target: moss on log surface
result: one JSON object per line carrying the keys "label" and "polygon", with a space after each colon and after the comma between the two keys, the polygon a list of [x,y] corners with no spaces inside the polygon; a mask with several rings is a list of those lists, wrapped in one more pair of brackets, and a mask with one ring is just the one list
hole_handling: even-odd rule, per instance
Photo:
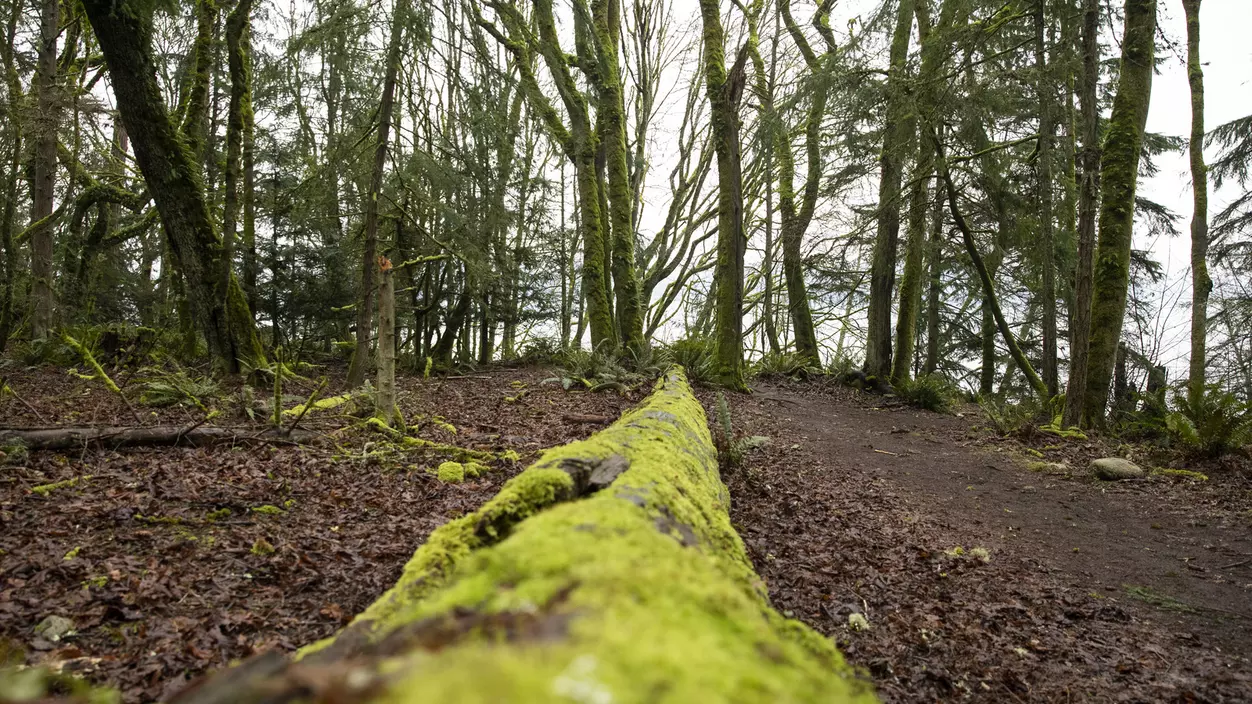
{"label": "moss on log surface", "polygon": [[397,584],[335,637],[302,650],[293,664],[275,656],[258,658],[185,691],[177,701],[278,701],[300,689],[300,697],[314,700],[353,692],[352,700],[385,702],[550,701],[613,702],[646,701],[874,701],[870,685],[857,678],[828,639],[773,610],[728,515],[729,497],[721,478],[705,415],[680,369],[674,368],[646,401],[591,438],[550,450],[482,507],[437,529],[410,560]]}

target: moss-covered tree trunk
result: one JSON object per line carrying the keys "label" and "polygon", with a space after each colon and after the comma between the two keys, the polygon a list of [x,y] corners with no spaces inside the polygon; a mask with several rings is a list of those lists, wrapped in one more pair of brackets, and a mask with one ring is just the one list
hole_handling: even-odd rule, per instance
{"label": "moss-covered tree trunk", "polygon": [[17,197],[23,140],[22,126],[18,117],[18,105],[23,97],[14,48],[22,0],[12,0],[3,42],[0,46],[0,58],[3,62],[4,78],[8,92],[5,108],[6,123],[4,134],[9,149],[7,162],[4,169],[3,204],[0,214],[0,237],[4,247],[2,270],[4,278],[3,289],[0,293],[0,354],[6,349],[9,336],[12,330],[14,281],[18,266],[18,251],[13,237],[16,220]]}
{"label": "moss-covered tree trunk", "polygon": [[1204,109],[1205,105],[1203,71],[1200,56],[1200,12],[1201,0],[1183,0],[1187,29],[1188,57],[1188,77],[1190,86],[1192,119],[1189,151],[1193,193],[1193,213],[1190,226],[1191,236],[1192,297],[1191,312],[1191,345],[1189,366],[1188,397],[1194,409],[1204,395],[1207,340],[1207,304],[1212,285],[1207,268],[1208,237],[1207,206],[1208,196],[1207,171],[1203,151],[1205,132]]}
{"label": "moss-covered tree trunk", "polygon": [[156,79],[155,64],[151,53],[152,9],[136,1],[90,0],[82,3],[106,61],[122,121],[132,142],[137,162],[155,202],[174,260],[184,280],[191,317],[206,339],[212,356],[228,371],[238,371],[241,363],[253,366],[264,366],[265,358],[244,293],[233,276],[226,283],[225,291],[218,285],[221,262],[221,244],[210,215],[200,172],[186,139],[172,123]]}
{"label": "moss-covered tree trunk", "polygon": [[228,16],[226,23],[226,37],[230,85],[226,140],[227,144],[224,174],[224,202],[222,226],[222,259],[219,285],[226,289],[233,274],[233,263],[241,200],[240,186],[243,174],[242,156],[244,148],[245,124],[251,120],[251,81],[247,41],[247,36],[250,28],[251,0],[240,0]]}
{"label": "moss-covered tree trunk", "polygon": [[892,372],[892,306],[899,238],[901,200],[900,196],[903,165],[906,151],[911,138],[912,122],[907,119],[908,101],[905,91],[906,63],[917,0],[900,0],[890,50],[890,60],[886,88],[886,116],[880,162],[880,177],[875,239],[871,263],[868,326],[864,372],[885,379]]}
{"label": "moss-covered tree trunk", "polygon": [[366,194],[363,230],[362,275],[357,310],[355,345],[347,376],[347,382],[350,387],[360,386],[364,381],[370,365],[373,330],[373,316],[375,289],[374,269],[376,265],[380,201],[394,111],[396,86],[402,57],[401,52],[406,25],[409,20],[409,0],[397,0],[394,7],[376,126],[375,144],[369,189]]}
{"label": "moss-covered tree trunk", "polygon": [[720,384],[732,389],[745,390],[743,355],[743,294],[746,241],[743,220],[743,193],[738,108],[744,85],[747,51],[742,51],[731,70],[727,71],[724,47],[725,35],[721,20],[719,3],[714,0],[701,0],[706,91],[711,109],[712,135],[718,167],[718,238],[715,277],[716,284],[715,365],[714,375]]}
{"label": "moss-covered tree trunk", "polygon": [[640,351],[644,344],[640,291],[635,258],[634,205],[634,190],[631,185],[627,161],[628,149],[625,125],[625,111],[618,48],[621,43],[621,0],[592,0],[591,7],[594,33],[597,39],[598,77],[599,81],[598,104],[599,135],[604,152],[606,167],[606,182],[609,210],[607,219],[611,245],[611,262],[618,341],[626,349]]}
{"label": "moss-covered tree trunk", "polygon": [[785,283],[788,296],[788,311],[794,334],[797,353],[814,366],[821,366],[820,352],[804,275],[802,256],[803,240],[815,212],[823,170],[822,129],[829,92],[819,84],[823,72],[828,70],[837,48],[829,31],[829,17],[834,3],[824,2],[819,4],[813,19],[814,26],[822,29],[822,36],[826,42],[826,51],[819,55],[812,49],[803,32],[792,17],[789,0],[782,0],[777,7],[792,40],[796,44],[806,65],[809,84],[808,107],[804,114],[803,130],[805,143],[806,171],[802,194],[797,206],[794,180],[795,164],[791,150],[790,129],[775,116],[775,151],[779,157],[778,194]]}
{"label": "moss-covered tree trunk", "polygon": [[1098,40],[1100,8],[1099,0],[1083,0],[1082,63],[1079,108],[1082,123],[1081,180],[1079,188],[1077,260],[1075,270],[1074,299],[1071,318],[1070,363],[1063,420],[1066,428],[1081,424],[1084,409],[1089,365],[1089,344],[1091,328],[1092,293],[1101,154],[1097,92],[1099,77],[1099,44]]}
{"label": "moss-covered tree trunk", "polygon": [[904,271],[901,279],[896,334],[896,349],[893,358],[891,377],[893,385],[909,381],[914,354],[926,254],[926,218],[929,199],[928,184],[934,172],[934,147],[926,135],[937,128],[940,117],[939,94],[936,77],[947,61],[950,46],[948,33],[958,16],[958,8],[965,5],[961,0],[944,0],[940,10],[939,24],[932,31],[929,2],[916,3],[915,8],[922,59],[917,90],[914,95],[914,117],[917,127],[908,131],[916,133],[917,157],[913,174],[913,183],[910,200]]}
{"label": "moss-covered tree trunk", "polygon": [[361,702],[619,702],[689,701],[712,702],[872,702],[869,684],[857,680],[829,640],[774,610],[728,517],[729,496],[723,484],[705,415],[679,369],[664,376],[650,397],[611,426],[584,441],[549,450],[482,507],[437,529],[415,553],[395,585],[334,638],[303,649],[294,663],[272,654],[227,670],[174,700],[180,702],[284,700],[291,692],[315,699],[326,693],[352,691]]}
{"label": "moss-covered tree trunk", "polygon": [[1090,368],[1085,400],[1084,418],[1088,424],[1103,424],[1116,351],[1123,327],[1128,290],[1135,194],[1142,143],[1151,96],[1157,4],[1156,0],[1125,0],[1125,26],[1118,86],[1104,144],[1101,177],[1103,191],[1099,216],[1099,236],[1095,261],[1091,332],[1089,351]]}
{"label": "moss-covered tree trunk", "polygon": [[31,336],[35,339],[46,339],[51,333],[54,309],[53,266],[54,228],[52,223],[56,186],[58,126],[61,102],[57,95],[57,46],[60,29],[60,0],[40,0],[39,5],[39,26],[36,67],[31,89],[36,105],[32,134],[33,142],[32,165],[30,254],[31,258]]}

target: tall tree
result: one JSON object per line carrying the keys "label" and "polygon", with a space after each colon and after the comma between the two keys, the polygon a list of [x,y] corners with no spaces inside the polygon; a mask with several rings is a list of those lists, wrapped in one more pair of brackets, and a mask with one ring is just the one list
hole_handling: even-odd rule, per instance
{"label": "tall tree", "polygon": [[1192,298],[1191,311],[1191,340],[1188,388],[1188,399],[1194,408],[1204,395],[1206,369],[1208,299],[1212,286],[1208,270],[1208,176],[1203,152],[1205,132],[1204,123],[1204,89],[1203,72],[1200,56],[1200,18],[1201,0],[1183,0],[1187,29],[1188,59],[1188,76],[1191,98],[1191,131],[1189,148],[1194,208],[1190,227],[1191,237]]}
{"label": "tall tree", "polygon": [[395,105],[395,93],[400,64],[403,59],[402,49],[406,26],[409,21],[409,0],[395,0],[376,124],[374,151],[364,215],[361,289],[357,309],[355,345],[347,376],[348,385],[354,387],[363,383],[369,368],[371,354],[375,292],[375,277],[380,209],[380,203]]}
{"label": "tall tree", "polygon": [[1151,95],[1157,4],[1156,0],[1126,0],[1124,29],[1118,86],[1104,144],[1101,172],[1103,193],[1100,207],[1092,308],[1092,329],[1089,348],[1090,369],[1084,404],[1084,419],[1089,424],[1103,424],[1112,378],[1114,362],[1123,327],[1128,292],[1135,198],[1139,164]]}
{"label": "tall tree", "polygon": [[891,318],[900,225],[901,184],[905,152],[912,139],[911,129],[915,124],[907,119],[908,99],[905,86],[907,58],[917,0],[899,0],[896,21],[891,41],[888,74],[886,85],[886,105],[882,147],[880,155],[880,175],[876,229],[871,265],[867,339],[864,369],[867,374],[887,378],[892,368],[892,339]]}
{"label": "tall tree", "polygon": [[1036,161],[1036,185],[1039,201],[1039,221],[1041,237],[1039,247],[1041,273],[1042,319],[1042,377],[1051,396],[1058,392],[1057,345],[1057,300],[1055,270],[1056,248],[1054,238],[1053,213],[1053,152],[1054,124],[1052,103],[1054,88],[1052,74],[1047,58],[1047,18],[1045,10],[1046,0],[1036,0],[1034,14],[1035,45],[1034,52],[1039,133]]}
{"label": "tall tree", "polygon": [[219,284],[221,245],[210,215],[202,179],[186,139],[172,123],[157,81],[151,47],[153,7],[135,0],[89,0],[83,4],[106,62],[121,118],[134,148],[136,160],[157,206],[169,246],[186,283],[187,295],[193,318],[208,342],[209,350],[222,367],[234,373],[243,363],[256,367],[266,362],[246,298],[232,276],[223,291]]}
{"label": "tall tree", "polygon": [[700,0],[706,92],[711,109],[712,135],[718,169],[718,237],[715,276],[716,295],[715,356],[715,376],[721,385],[740,390],[745,390],[743,362],[743,280],[746,242],[743,219],[743,182],[738,110],[746,78],[747,50],[740,51],[734,65],[728,71],[725,62],[725,34],[720,15],[720,3],[715,0]]}
{"label": "tall tree", "polygon": [[33,310],[31,318],[31,334],[34,339],[46,338],[52,331],[54,309],[53,264],[54,234],[53,219],[56,184],[58,124],[61,110],[57,76],[57,47],[60,28],[60,0],[41,0],[37,60],[32,89],[37,108],[33,138],[31,205],[31,263]]}

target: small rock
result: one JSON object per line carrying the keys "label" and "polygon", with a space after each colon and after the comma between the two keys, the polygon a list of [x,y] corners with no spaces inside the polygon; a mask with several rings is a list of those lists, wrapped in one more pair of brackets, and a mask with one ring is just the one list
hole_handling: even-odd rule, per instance
{"label": "small rock", "polygon": [[1141,478],[1145,476],[1145,471],[1134,463],[1122,458],[1111,457],[1094,460],[1091,464],[1091,470],[1096,478],[1108,481]]}
{"label": "small rock", "polygon": [[37,624],[34,630],[36,637],[41,638],[52,643],[58,642],[64,637],[73,633],[75,626],[73,621],[65,617],[54,615],[49,615]]}

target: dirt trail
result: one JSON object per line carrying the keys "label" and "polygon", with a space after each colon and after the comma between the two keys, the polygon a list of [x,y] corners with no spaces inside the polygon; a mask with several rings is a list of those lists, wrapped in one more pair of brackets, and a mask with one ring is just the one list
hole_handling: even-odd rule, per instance
{"label": "dirt trail", "polygon": [[[1087,479],[1084,460],[1069,477],[1028,471],[1021,447],[970,430],[980,419],[923,412],[850,391],[798,385],[765,385],[735,403],[734,416],[745,432],[773,436],[775,445],[753,461],[760,478],[737,482],[737,520],[774,598],[838,640],[850,658],[869,668],[888,700],[987,695],[1064,700],[1072,695],[1154,700],[1196,697],[1201,701],[1252,700],[1252,638],[1252,514],[1247,513],[1248,487],[1215,480],[1198,486],[1161,478],[1112,485]],[[850,634],[846,612],[866,611],[890,633]],[[957,546],[989,548],[991,561],[972,568]],[[912,598],[942,602],[931,606],[906,603]],[[943,649],[925,634],[943,633]]]}

